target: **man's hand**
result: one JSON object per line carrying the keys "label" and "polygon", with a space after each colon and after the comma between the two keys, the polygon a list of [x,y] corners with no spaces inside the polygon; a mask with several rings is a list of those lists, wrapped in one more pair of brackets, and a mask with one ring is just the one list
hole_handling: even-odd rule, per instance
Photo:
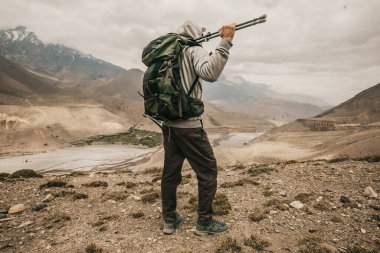
{"label": "man's hand", "polygon": [[234,36],[235,33],[236,23],[233,23],[228,25],[224,25],[219,29],[219,33],[220,37],[221,37],[228,40],[232,42],[232,40]]}

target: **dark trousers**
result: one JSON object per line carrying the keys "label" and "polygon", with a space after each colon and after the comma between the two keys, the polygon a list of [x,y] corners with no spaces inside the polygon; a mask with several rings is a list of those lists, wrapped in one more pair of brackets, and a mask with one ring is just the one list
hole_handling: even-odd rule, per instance
{"label": "dark trousers", "polygon": [[177,203],[176,198],[176,190],[182,179],[181,172],[184,159],[187,159],[197,176],[198,184],[198,220],[201,222],[207,222],[211,220],[213,214],[212,203],[215,196],[217,185],[217,163],[206,133],[203,128],[176,128],[164,126],[163,129],[165,158],[164,159],[164,167],[162,176],[161,187],[163,213],[164,219],[171,219],[175,217]]}

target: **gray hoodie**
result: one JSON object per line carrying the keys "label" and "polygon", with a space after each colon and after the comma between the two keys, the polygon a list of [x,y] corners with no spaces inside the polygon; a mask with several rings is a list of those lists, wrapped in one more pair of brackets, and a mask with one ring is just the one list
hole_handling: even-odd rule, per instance
{"label": "gray hoodie", "polygon": [[[198,46],[188,47],[184,48],[181,56],[182,70],[180,74],[185,91],[188,91],[193,83],[197,76],[199,76],[199,80],[190,96],[200,99],[202,98],[202,80],[210,82],[214,82],[218,79],[224,68],[229,56],[229,50],[232,46],[232,44],[229,40],[223,39],[222,40],[211,56],[204,48]],[[202,32],[206,30],[190,21],[186,21],[182,26],[178,27],[177,33],[183,36],[195,39],[202,36]],[[194,128],[201,127],[200,117],[184,120],[180,120],[168,122],[166,121],[162,123],[168,126],[182,128]]]}

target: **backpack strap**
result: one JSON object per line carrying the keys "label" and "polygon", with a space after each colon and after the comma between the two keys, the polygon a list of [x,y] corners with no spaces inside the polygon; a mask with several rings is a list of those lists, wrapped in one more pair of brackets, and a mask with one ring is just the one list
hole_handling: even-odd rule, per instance
{"label": "backpack strap", "polygon": [[187,95],[190,96],[190,95],[193,91],[195,87],[198,82],[199,78],[199,76],[196,76],[196,78],[193,83],[188,92]]}

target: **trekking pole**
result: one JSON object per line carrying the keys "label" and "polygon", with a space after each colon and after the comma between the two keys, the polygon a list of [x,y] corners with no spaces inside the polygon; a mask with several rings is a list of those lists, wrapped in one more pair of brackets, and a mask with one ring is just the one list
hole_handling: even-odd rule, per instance
{"label": "trekking pole", "polygon": [[[236,25],[235,31],[237,31],[251,26],[266,22],[266,15],[262,15],[262,16]],[[218,37],[219,37],[219,31],[212,33],[207,33],[207,34],[196,39],[195,40],[197,43],[206,42],[211,39]]]}

